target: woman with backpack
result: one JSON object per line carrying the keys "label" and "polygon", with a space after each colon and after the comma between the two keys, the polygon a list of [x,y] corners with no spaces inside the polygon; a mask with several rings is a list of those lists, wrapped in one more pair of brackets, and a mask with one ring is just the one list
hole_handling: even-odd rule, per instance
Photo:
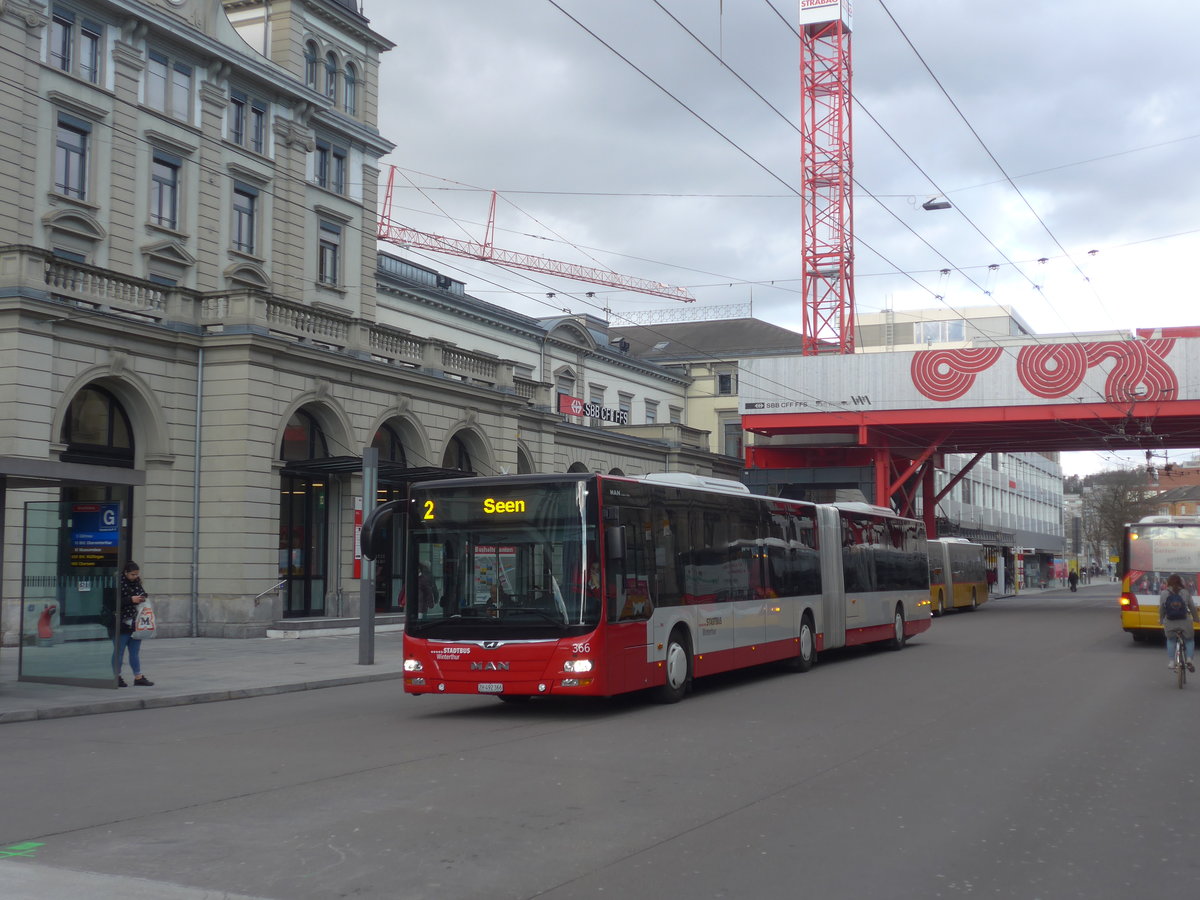
{"label": "woman with backpack", "polygon": [[1193,673],[1194,639],[1193,622],[1200,621],[1191,593],[1185,586],[1180,574],[1170,574],[1159,599],[1159,619],[1164,631],[1168,656],[1168,667],[1174,670],[1174,646],[1173,639],[1184,641],[1188,671]]}

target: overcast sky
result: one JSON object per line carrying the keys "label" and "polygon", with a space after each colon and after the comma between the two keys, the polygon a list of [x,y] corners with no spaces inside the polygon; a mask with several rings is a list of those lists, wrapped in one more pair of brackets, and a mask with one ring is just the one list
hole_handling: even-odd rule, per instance
{"label": "overcast sky", "polygon": [[[701,305],[752,304],[755,317],[800,331],[799,82],[797,0],[363,0],[373,27],[398,45],[382,60],[380,129],[398,148],[385,162],[398,167],[392,219],[426,232],[482,241],[492,189],[499,192],[495,246],[686,287]],[[1009,304],[1041,334],[1200,323],[1193,269],[1200,256],[1200,2],[1178,0],[1139,4],[1114,0],[1064,0],[1020,4],[991,0],[856,0],[853,39],[856,296],[858,311]],[[407,249],[404,253],[465,281],[474,295],[543,317],[564,309],[610,316],[676,307],[677,302]],[[1068,472],[1104,467],[1110,458],[1063,461]],[[920,204],[938,194],[955,208],[927,213]]]}

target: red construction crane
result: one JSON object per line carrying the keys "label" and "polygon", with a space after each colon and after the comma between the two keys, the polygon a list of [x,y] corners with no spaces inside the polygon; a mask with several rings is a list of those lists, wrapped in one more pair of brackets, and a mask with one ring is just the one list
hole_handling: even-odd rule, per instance
{"label": "red construction crane", "polygon": [[854,318],[851,96],[851,0],[803,0],[800,12],[801,35],[802,229],[803,297],[802,354],[809,355],[827,352],[854,353]]}
{"label": "red construction crane", "polygon": [[482,243],[461,239],[456,239],[419,231],[394,222],[391,215],[396,167],[390,169],[377,239],[403,247],[414,247],[455,256],[491,262],[504,267],[527,270],[687,302],[696,300],[683,288],[624,275],[613,272],[495,248],[493,244],[496,206],[496,194],[493,190],[485,238]]}

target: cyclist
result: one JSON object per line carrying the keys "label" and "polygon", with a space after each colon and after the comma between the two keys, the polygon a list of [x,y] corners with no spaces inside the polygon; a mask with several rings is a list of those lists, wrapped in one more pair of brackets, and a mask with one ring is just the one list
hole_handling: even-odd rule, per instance
{"label": "cyclist", "polygon": [[1175,669],[1175,652],[1174,640],[1182,640],[1184,643],[1188,672],[1194,672],[1194,633],[1192,625],[1194,621],[1200,621],[1191,593],[1185,586],[1180,574],[1171,574],[1168,578],[1159,598],[1159,616],[1164,632],[1168,654],[1168,668]]}

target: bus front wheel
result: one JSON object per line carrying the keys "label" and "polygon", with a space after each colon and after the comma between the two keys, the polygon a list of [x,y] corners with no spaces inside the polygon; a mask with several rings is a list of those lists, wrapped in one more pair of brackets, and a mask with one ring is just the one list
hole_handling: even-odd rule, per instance
{"label": "bus front wheel", "polygon": [[677,628],[671,634],[666,647],[665,666],[665,683],[657,688],[656,695],[658,700],[663,703],[674,703],[680,701],[685,696],[692,677],[692,660],[689,640],[684,632]]}

